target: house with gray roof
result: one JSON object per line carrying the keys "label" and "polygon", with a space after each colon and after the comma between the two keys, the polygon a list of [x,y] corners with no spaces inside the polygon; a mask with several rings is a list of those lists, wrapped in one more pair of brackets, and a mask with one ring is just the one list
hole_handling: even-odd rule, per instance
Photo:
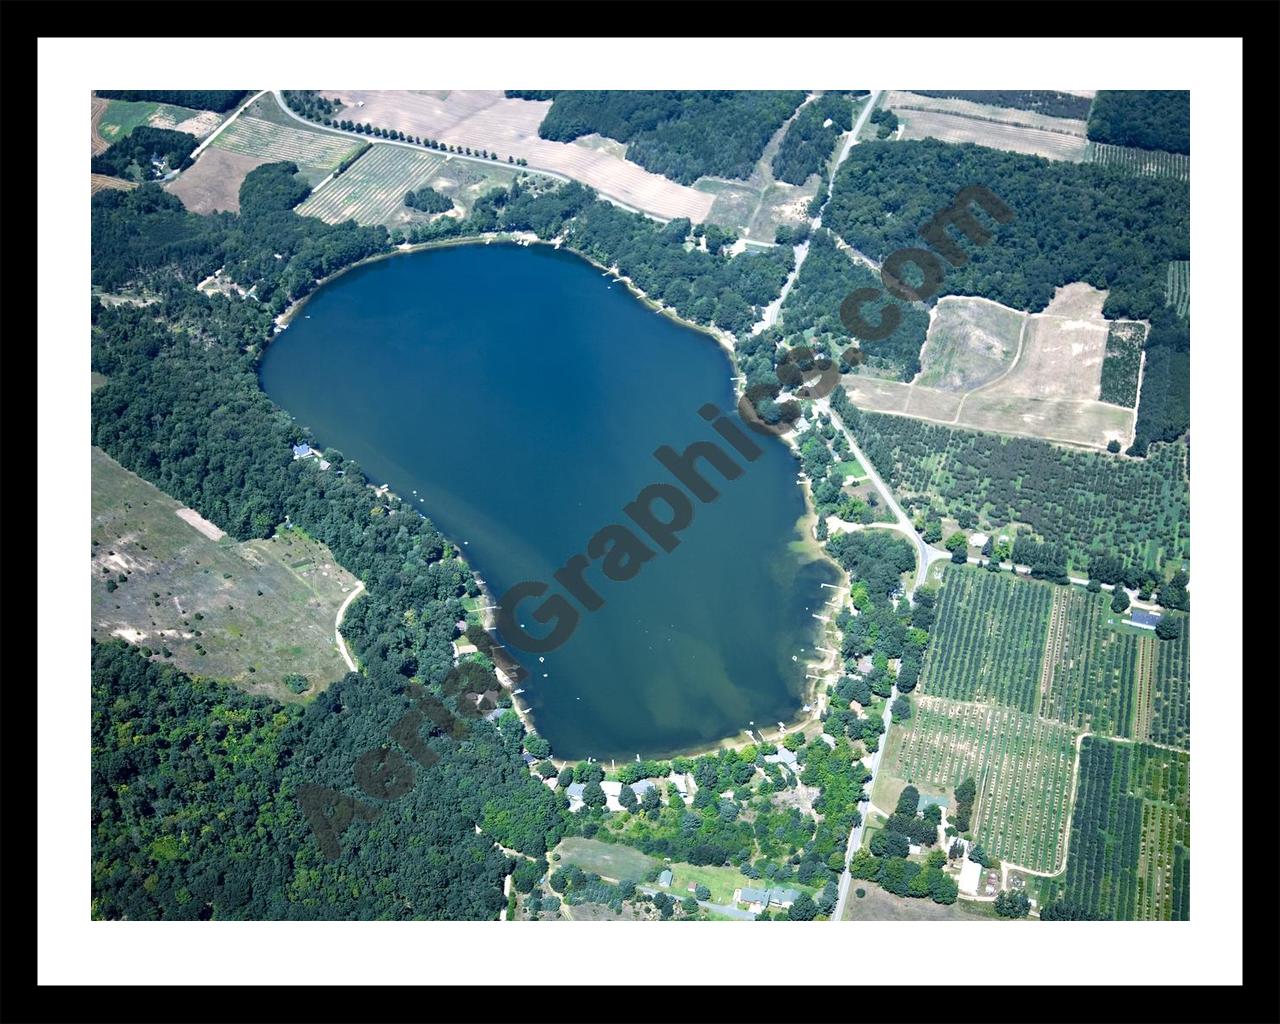
{"label": "house with gray roof", "polygon": [[784,888],[759,889],[747,887],[735,890],[733,897],[735,902],[744,902],[748,904],[748,909],[755,913],[759,913],[771,906],[776,906],[784,909],[790,907],[800,895],[798,891]]}

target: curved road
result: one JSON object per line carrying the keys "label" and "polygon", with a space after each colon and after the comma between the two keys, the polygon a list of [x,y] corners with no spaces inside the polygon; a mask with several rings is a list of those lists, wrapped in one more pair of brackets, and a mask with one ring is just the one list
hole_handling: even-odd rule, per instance
{"label": "curved road", "polygon": [[[283,99],[280,90],[271,90],[279,109],[294,120],[314,131],[344,136],[364,142],[404,147],[423,153],[436,153],[440,152],[415,143],[372,136],[323,125],[307,120],[290,109]],[[591,185],[599,197],[628,212],[639,213],[665,225],[669,220],[627,204]],[[520,169],[516,166],[485,158],[445,152],[447,158],[474,162],[491,166],[500,166]],[[541,168],[527,163],[522,169],[566,182],[574,180],[562,173]]]}
{"label": "curved road", "polygon": [[339,650],[350,671],[354,672],[358,670],[357,664],[351,655],[340,632],[340,627],[347,609],[351,603],[364,589],[363,582],[358,581],[356,586],[346,598],[337,611],[335,623],[335,639]]}

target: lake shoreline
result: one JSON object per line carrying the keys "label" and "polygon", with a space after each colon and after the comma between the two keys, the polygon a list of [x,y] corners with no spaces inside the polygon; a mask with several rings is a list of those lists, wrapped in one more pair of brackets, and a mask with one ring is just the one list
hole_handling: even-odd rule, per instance
{"label": "lake shoreline", "polygon": [[[555,249],[564,249],[608,277],[625,285],[631,297],[680,326],[697,332],[713,340],[727,357],[732,379],[739,369],[732,337],[714,328],[686,321],[674,310],[647,295],[626,275],[563,243],[563,239],[543,240],[528,232],[505,232],[486,235],[439,239],[403,246],[368,257],[319,280],[307,294],[293,302],[276,318],[277,335],[290,324],[315,293],[352,270],[397,256],[448,248],[485,245],[518,246],[540,245]],[[816,516],[808,479],[799,481],[805,512],[793,525],[796,535],[788,544],[800,567],[819,561],[830,565],[840,586],[847,586],[847,574],[812,535]],[[806,658],[802,664],[806,674],[818,668],[824,675],[803,680],[797,699],[799,705],[785,725],[786,734],[800,729],[808,733],[817,722],[826,681],[823,676],[838,666],[838,653],[835,665],[828,665],[831,656]],[[675,748],[670,752],[646,754],[651,758],[695,757],[728,748],[741,749],[757,741],[745,739],[745,730],[716,739]],[[532,706],[522,703],[512,692],[520,687],[508,678],[503,684],[519,717],[529,731],[538,731]],[[370,476],[371,485],[396,498],[403,508],[416,507],[390,489],[390,481],[376,481]],[[477,578],[478,570],[463,554],[459,543],[446,535],[455,555]],[[808,635],[809,643],[822,644],[828,627],[819,623]],[[486,582],[479,585],[487,605],[496,604]],[[793,455],[798,448],[790,433],[780,436]],[[486,628],[492,628],[492,613],[482,614]],[[754,727],[755,736],[766,742],[777,742],[781,735],[770,741]],[[731,386],[734,393],[740,395],[741,383],[735,380]],[[806,704],[815,710],[806,712],[799,709]],[[561,758],[552,757],[557,764],[565,763]]]}

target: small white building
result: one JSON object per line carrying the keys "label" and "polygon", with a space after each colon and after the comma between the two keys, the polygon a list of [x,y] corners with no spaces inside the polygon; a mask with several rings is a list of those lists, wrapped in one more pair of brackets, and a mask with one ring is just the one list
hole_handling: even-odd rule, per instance
{"label": "small white building", "polygon": [[969,545],[974,547],[981,548],[985,546],[989,539],[988,535],[980,532],[975,532],[969,536]]}
{"label": "small white building", "polygon": [[962,863],[958,884],[961,892],[971,895],[977,894],[982,875],[982,866],[976,862],[971,860],[967,856]]}

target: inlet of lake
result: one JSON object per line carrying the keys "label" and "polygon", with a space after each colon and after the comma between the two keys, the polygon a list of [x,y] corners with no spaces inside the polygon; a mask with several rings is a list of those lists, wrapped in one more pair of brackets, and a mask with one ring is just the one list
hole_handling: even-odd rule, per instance
{"label": "inlet of lake", "polygon": [[[613,581],[594,560],[584,576],[606,603],[590,613],[569,597],[581,618],[567,643],[541,657],[508,648],[529,673],[519,697],[558,757],[620,760],[688,751],[796,720],[804,697],[808,659],[815,659],[822,614],[838,572],[802,541],[798,523],[805,513],[797,462],[780,439],[751,435],[765,453],[751,463],[735,454],[698,412],[707,402],[731,411],[735,402],[729,358],[713,339],[651,309],[586,261],[548,246],[461,245],[398,256],[359,267],[321,288],[270,346],[260,366],[263,389],[324,447],[334,447],[429,518],[460,549],[496,599],[519,580],[541,580],[563,595],[552,575],[605,524],[620,523],[649,540],[621,510],[649,483],[676,481],[652,453],[664,443],[681,452],[696,440],[716,441],[742,468],[741,476],[727,481],[703,460],[697,465],[721,495],[707,504],[690,497],[695,515],[672,552],[657,551],[632,580]],[[534,633],[546,631],[530,618],[542,599],[525,600],[517,617]]]}

